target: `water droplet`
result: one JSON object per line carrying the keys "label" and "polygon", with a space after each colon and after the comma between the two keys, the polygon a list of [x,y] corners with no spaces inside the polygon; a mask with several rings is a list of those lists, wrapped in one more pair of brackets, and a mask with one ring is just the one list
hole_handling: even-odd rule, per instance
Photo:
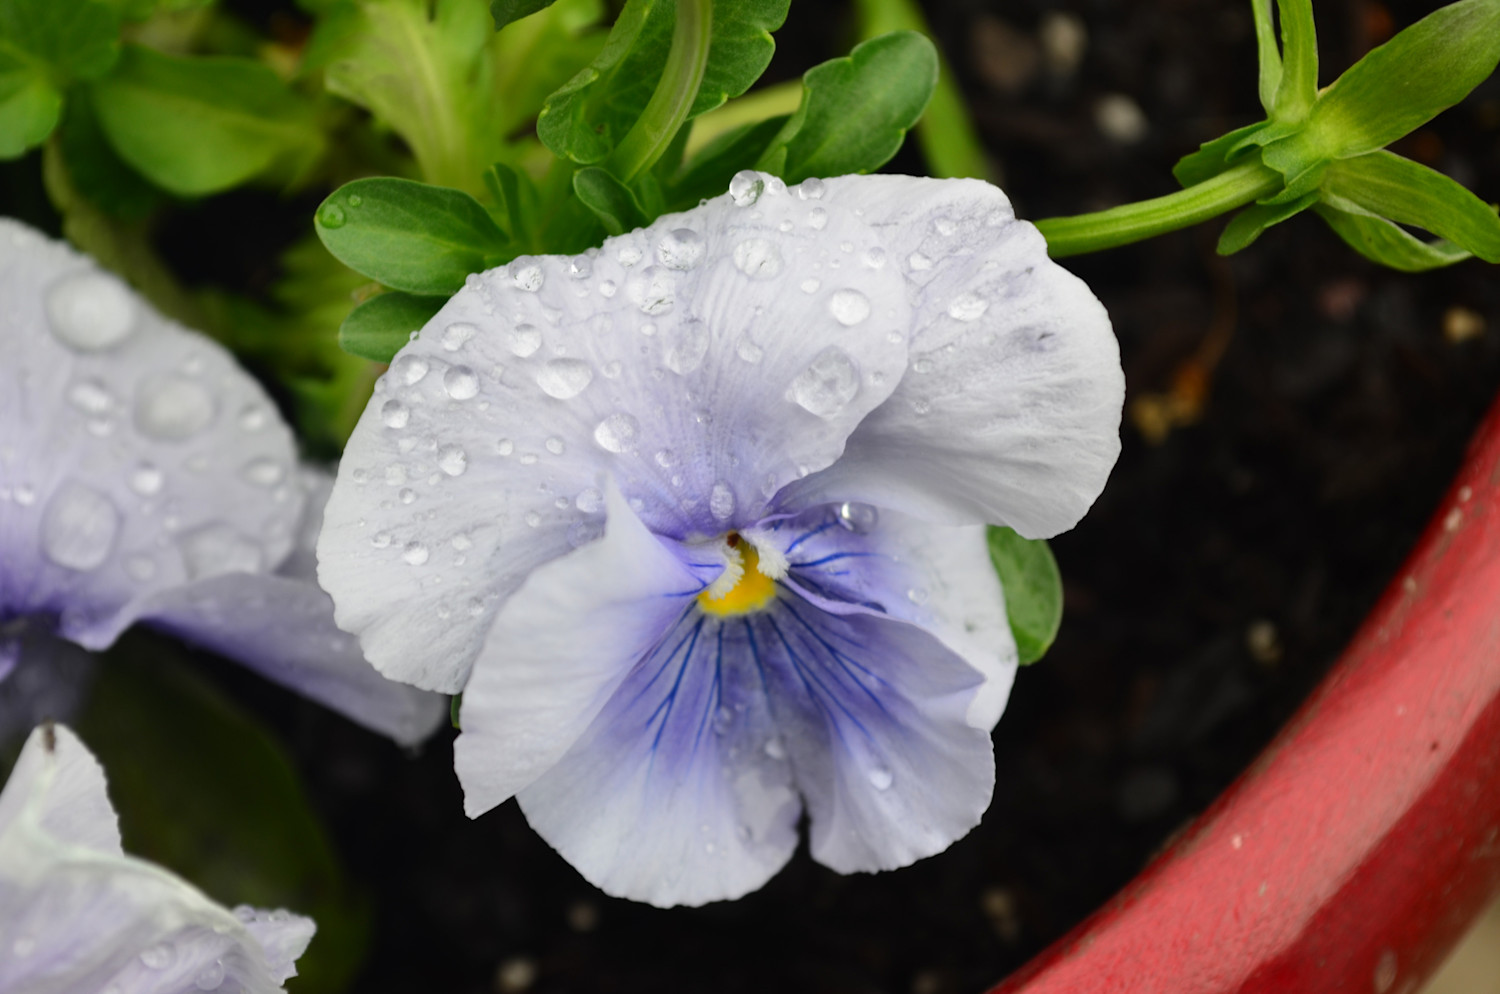
{"label": "water droplet", "polygon": [[677,458],[675,451],[670,449],[662,449],[655,453],[654,460],[661,468],[669,468],[676,464]]}
{"label": "water droplet", "polygon": [[414,541],[406,544],[402,554],[403,561],[412,566],[421,566],[428,561],[430,554],[428,548],[420,542]]}
{"label": "water droplet", "polygon": [[621,362],[612,360],[602,365],[600,371],[603,376],[608,379],[615,379],[619,377],[624,369]]}
{"label": "water droplet", "polygon": [[784,263],[779,250],[774,244],[764,238],[751,238],[739,243],[732,254],[736,267],[750,277],[758,279],[770,279],[779,274]]}
{"label": "water droplet", "polygon": [[119,511],[107,496],[92,488],[69,480],[53,495],[45,511],[41,526],[41,540],[43,551],[49,560],[60,566],[77,571],[90,571],[100,566],[112,552],[121,521]]}
{"label": "water droplet", "polygon": [[554,436],[547,439],[544,444],[547,451],[554,455],[561,455],[565,450],[565,445],[562,439]]}
{"label": "water droplet", "polygon": [[496,450],[498,454],[504,457],[512,454],[514,450],[514,443],[510,438],[500,439],[496,446]]}
{"label": "water droplet", "polygon": [[[199,990],[212,991],[220,988],[225,978],[225,968],[222,961],[217,960],[201,971],[195,979],[195,985]],[[351,197],[351,201],[355,198]]]}
{"label": "water droplet", "polygon": [[541,521],[540,515],[534,511],[525,513],[524,520],[528,527],[534,528],[538,527]]}
{"label": "water droplet", "polygon": [[242,471],[242,477],[251,484],[265,488],[271,488],[282,482],[286,476],[286,471],[284,466],[270,458],[260,458],[251,461],[245,465]]}
{"label": "water droplet", "polygon": [[318,221],[324,227],[330,229],[338,229],[346,223],[346,215],[344,209],[337,204],[326,203],[318,213]]}
{"label": "water droplet", "polygon": [[825,184],[820,178],[810,177],[801,182],[797,188],[798,196],[804,200],[817,200],[823,197],[825,190]]}
{"label": "water droplet", "polygon": [[169,945],[164,943],[151,946],[139,954],[139,959],[147,968],[155,970],[163,970],[172,965],[176,958],[174,949]]}
{"label": "water droplet", "polygon": [[463,348],[465,344],[476,336],[479,330],[475,325],[465,322],[450,323],[444,330],[441,339],[442,346],[446,351],[454,352]]}
{"label": "water droplet", "polygon": [[260,431],[266,424],[268,419],[265,408],[258,404],[249,404],[240,412],[238,422],[241,429],[248,432]]}
{"label": "water droplet", "polygon": [[415,491],[409,488],[404,488],[398,492],[398,498],[403,505],[410,505],[417,499],[417,495]]}
{"label": "water droplet", "polygon": [[569,275],[575,279],[586,279],[592,275],[593,269],[592,260],[586,255],[578,255],[571,260],[569,266]]}
{"label": "water droplet", "polygon": [[439,450],[437,460],[439,468],[448,476],[455,477],[462,475],[467,470],[467,455],[464,449],[457,445],[450,445],[444,446]]}
{"label": "water droplet", "polygon": [[703,322],[691,321],[682,325],[676,330],[674,343],[666,352],[664,359],[665,365],[676,374],[687,375],[700,366],[709,348],[710,338],[707,326]]}
{"label": "water droplet", "polygon": [[258,544],[245,537],[232,527],[223,523],[213,523],[184,535],[179,544],[190,578],[198,579],[238,572],[253,573],[261,571],[263,563],[263,550]]}
{"label": "water droplet", "polygon": [[404,385],[411,386],[421,381],[429,371],[429,362],[420,356],[408,354],[400,357],[392,364],[391,373]]}
{"label": "water droplet", "polygon": [[603,522],[596,520],[576,521],[568,530],[567,539],[571,547],[577,548],[595,541],[602,537],[605,529]]}
{"label": "water droplet", "polygon": [[933,226],[934,230],[939,234],[946,237],[952,235],[956,229],[955,223],[950,219],[946,217],[940,217],[934,220]]}
{"label": "water droplet", "polygon": [[752,170],[742,170],[734,175],[730,182],[728,191],[732,201],[736,206],[744,207],[752,205],[759,199],[764,190],[764,182],[760,174]]}
{"label": "water droplet", "polygon": [[475,396],[478,392],[478,379],[473,370],[466,366],[460,365],[450,367],[444,374],[443,381],[445,390],[450,397],[455,400],[466,400]]}
{"label": "water droplet", "polygon": [[608,416],[596,426],[593,437],[599,446],[612,453],[624,453],[632,450],[640,428],[639,421],[632,415],[620,411]]}
{"label": "water droplet", "polygon": [[577,395],[587,387],[593,378],[593,369],[586,361],[575,359],[556,359],[548,361],[536,374],[536,383],[548,395],[557,399],[568,399]]}
{"label": "water droplet", "polygon": [[894,779],[892,772],[888,769],[884,767],[876,767],[869,771],[869,781],[874,788],[879,791],[884,791],[888,789],[892,786]]}
{"label": "water droplet", "polygon": [[821,281],[815,278],[809,278],[802,281],[799,288],[806,294],[812,294],[817,292],[821,286]]}
{"label": "water droplet", "polygon": [[929,593],[926,588],[920,587],[913,587],[906,590],[906,595],[911,602],[918,605],[925,604],[929,597]]}
{"label": "water droplet", "polygon": [[534,453],[524,453],[519,456],[518,461],[523,465],[529,466],[535,464],[538,460],[538,456]]}
{"label": "water droplet", "polygon": [[599,285],[599,293],[606,298],[612,298],[617,291],[617,287],[613,280],[603,280]]}
{"label": "water droplet", "polygon": [[836,291],[830,296],[828,304],[829,311],[839,323],[847,327],[856,325],[867,319],[871,311],[871,306],[867,297],[859,291],[850,289]]}
{"label": "water droplet", "polygon": [[617,259],[624,268],[631,268],[637,264],[642,258],[642,251],[633,244],[628,244],[621,247],[617,254]]}
{"label": "water droplet", "polygon": [[535,326],[523,323],[515,326],[506,332],[506,344],[510,351],[517,356],[523,358],[528,357],[536,352],[542,344],[542,334]]}
{"label": "water droplet", "polygon": [[544,275],[540,267],[529,259],[523,257],[512,262],[511,267],[512,281],[517,288],[523,291],[533,293],[539,291],[544,282]]}
{"label": "water droplet", "polygon": [[826,227],[828,220],[828,213],[823,207],[814,207],[809,212],[807,216],[807,224],[815,230],[821,230]]}
{"label": "water droplet", "polygon": [[397,464],[393,464],[386,467],[384,473],[384,477],[385,481],[388,486],[399,486],[407,483],[407,474],[404,466]]}
{"label": "water droplet", "polygon": [[129,477],[129,485],[134,492],[143,496],[152,496],[160,491],[164,483],[164,475],[160,469],[149,463],[141,463],[131,473]]}
{"label": "water droplet", "polygon": [[841,504],[837,512],[839,524],[847,530],[856,534],[867,534],[873,530],[878,522],[878,509],[871,505],[855,502],[846,502]]}
{"label": "water droplet", "polygon": [[923,271],[932,269],[933,263],[931,259],[919,252],[914,252],[908,258],[908,266],[913,271]]}
{"label": "water droplet", "polygon": [[696,231],[686,228],[679,228],[671,231],[662,237],[657,247],[657,258],[660,263],[670,269],[679,270],[687,270],[697,265],[705,255],[706,245],[702,237]]}
{"label": "water droplet", "polygon": [[676,274],[661,267],[649,266],[631,279],[627,288],[629,297],[643,313],[655,316],[666,313],[675,306]]}
{"label": "water droplet", "polygon": [[604,501],[602,493],[597,488],[587,488],[578,494],[574,502],[576,507],[585,513],[594,514],[604,509]]}
{"label": "water droplet", "polygon": [[135,425],[143,433],[162,440],[181,441],[194,436],[212,422],[216,413],[216,406],[212,396],[200,383],[174,374],[169,374],[154,381],[138,392],[134,415]]}
{"label": "water droplet", "polygon": [[919,374],[926,374],[931,372],[934,368],[934,362],[930,357],[925,355],[913,361],[912,367],[913,372]]}
{"label": "water droplet", "polygon": [[735,494],[726,482],[718,481],[713,484],[709,502],[710,511],[717,520],[726,521],[733,515],[736,504]]}
{"label": "water droplet", "polygon": [[382,531],[373,535],[370,541],[373,548],[380,549],[388,548],[392,541],[392,537],[389,532]]}
{"label": "water droplet", "polygon": [[789,398],[811,413],[826,418],[835,416],[854,398],[859,388],[859,376],[854,361],[840,349],[831,346],[824,349],[792,382],[788,391]]}
{"label": "water droplet", "polygon": [[485,609],[484,603],[481,599],[476,597],[469,600],[467,604],[467,612],[472,617],[479,617],[483,615]]}
{"label": "water droplet", "polygon": [[760,362],[764,354],[764,350],[746,337],[739,341],[736,352],[739,358],[747,363],[754,364]]}
{"label": "water droplet", "polygon": [[91,414],[101,414],[109,410],[113,403],[113,397],[100,381],[93,379],[85,379],[74,384],[69,388],[67,396],[71,404],[80,411]]}
{"label": "water droplet", "polygon": [[971,293],[966,293],[956,298],[949,304],[948,311],[949,315],[958,321],[969,322],[974,321],[984,314],[990,304],[986,299]]}
{"label": "water droplet", "polygon": [[380,405],[380,419],[387,428],[405,428],[407,422],[411,420],[411,411],[407,410],[406,405],[397,400],[389,400]]}
{"label": "water droplet", "polygon": [[765,742],[764,751],[767,756],[775,760],[780,760],[785,759],[787,754],[782,740],[778,737],[772,737]]}

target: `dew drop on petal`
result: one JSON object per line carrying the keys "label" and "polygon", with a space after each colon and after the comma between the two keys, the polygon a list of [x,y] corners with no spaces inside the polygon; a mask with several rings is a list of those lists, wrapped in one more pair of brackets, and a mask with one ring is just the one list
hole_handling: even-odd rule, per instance
{"label": "dew drop on petal", "polygon": [[381,549],[388,548],[392,541],[392,537],[389,532],[382,531],[377,533],[371,537],[370,542],[372,546],[377,549]]}
{"label": "dew drop on petal", "polygon": [[716,520],[723,521],[728,520],[734,513],[736,502],[734,492],[725,481],[718,481],[712,485],[709,503],[710,510]]}
{"label": "dew drop on petal", "polygon": [[245,465],[242,471],[242,477],[248,482],[256,486],[267,488],[274,487],[285,479],[286,471],[284,466],[270,458],[259,458],[251,461]]}
{"label": "dew drop on petal", "polygon": [[574,501],[575,505],[581,512],[592,514],[601,511],[604,507],[604,499],[602,493],[597,488],[587,488],[579,493]]}
{"label": "dew drop on petal", "polygon": [[799,288],[805,293],[810,294],[816,293],[821,288],[821,281],[815,278],[809,278],[802,281]]}
{"label": "dew drop on petal", "polygon": [[828,220],[828,215],[826,210],[821,207],[814,207],[809,212],[807,218],[807,224],[815,230],[821,230],[826,227]]}
{"label": "dew drop on petal", "polygon": [[528,527],[534,528],[538,527],[541,521],[540,515],[534,511],[525,513],[524,520]]}
{"label": "dew drop on petal", "polygon": [[847,530],[856,534],[866,534],[872,531],[878,522],[878,509],[871,505],[857,502],[846,502],[840,505],[837,514],[839,524]]}
{"label": "dew drop on petal", "polygon": [[649,266],[630,279],[627,289],[629,297],[643,313],[655,316],[666,313],[674,307],[676,301],[675,294],[677,276],[663,267]]}
{"label": "dew drop on petal", "polygon": [[324,228],[337,229],[343,226],[347,219],[344,209],[337,204],[327,203],[317,212],[317,220]]}
{"label": "dew drop on petal", "polygon": [[931,259],[919,252],[914,252],[909,256],[907,261],[909,268],[913,271],[923,271],[932,269],[933,263]]}
{"label": "dew drop on petal", "polygon": [[830,296],[828,304],[829,311],[840,324],[849,327],[859,324],[868,318],[871,312],[871,306],[867,297],[859,291],[850,289],[836,291]]}
{"label": "dew drop on petal", "polygon": [[523,257],[512,262],[510,271],[513,283],[519,289],[526,292],[538,292],[544,283],[544,275],[540,267],[529,259]]}
{"label": "dew drop on petal", "polygon": [[512,454],[514,450],[514,443],[510,438],[505,438],[498,441],[496,448],[497,453],[502,456],[508,456]]}
{"label": "dew drop on petal", "polygon": [[801,182],[797,188],[798,196],[804,200],[812,200],[821,199],[825,191],[825,184],[820,178],[810,177]]}
{"label": "dew drop on petal", "polygon": [[394,375],[403,385],[411,386],[421,381],[429,371],[429,363],[420,356],[408,354],[400,357],[393,363],[391,370]]}
{"label": "dew drop on petal", "polygon": [[701,235],[692,229],[680,228],[670,231],[662,237],[658,244],[656,253],[658,261],[665,267],[675,270],[687,270],[697,265],[702,259],[706,250],[706,245]]}
{"label": "dew drop on petal", "polygon": [[93,379],[86,379],[75,383],[68,388],[67,396],[71,404],[80,411],[89,414],[101,414],[109,410],[113,404],[113,397],[100,381]]}
{"label": "dew drop on petal", "polygon": [[654,460],[661,468],[669,468],[676,464],[677,458],[675,451],[670,449],[663,449],[654,454]]}
{"label": "dew drop on petal", "polygon": [[542,344],[542,336],[540,331],[533,325],[523,323],[515,326],[506,333],[506,345],[513,354],[522,358],[528,357],[536,352]]}
{"label": "dew drop on petal", "polygon": [[225,968],[222,961],[216,960],[197,975],[194,982],[197,989],[205,991],[214,991],[220,988],[225,978]]}
{"label": "dew drop on petal", "polygon": [[907,590],[906,594],[909,600],[913,603],[919,605],[925,604],[929,598],[929,594],[925,587],[914,587]]}
{"label": "dew drop on petal", "polygon": [[632,244],[628,244],[620,248],[617,254],[617,258],[623,268],[631,268],[637,264],[642,258],[642,253],[639,248]]}
{"label": "dew drop on petal", "polygon": [[625,453],[632,450],[640,429],[639,421],[633,416],[624,412],[618,412],[608,416],[597,425],[594,431],[594,439],[599,446],[610,452],[617,453]]}
{"label": "dew drop on petal", "polygon": [[529,466],[535,464],[538,460],[538,456],[534,453],[524,453],[518,457],[518,461],[523,465]]}
{"label": "dew drop on petal", "polygon": [[736,351],[738,356],[742,361],[752,364],[760,362],[764,354],[763,349],[747,338],[742,338],[738,344]]}
{"label": "dew drop on petal", "polygon": [[162,943],[147,948],[139,954],[139,958],[143,965],[152,970],[165,970],[174,963],[176,958],[174,949],[170,945]]}
{"label": "dew drop on petal", "polygon": [[215,402],[210,394],[201,384],[177,375],[168,375],[149,384],[138,393],[134,414],[135,424],[142,433],[161,440],[180,441],[191,437],[207,427],[213,421],[216,411]]}
{"label": "dew drop on petal", "polygon": [[572,258],[569,264],[569,275],[575,279],[586,279],[592,275],[593,271],[592,260],[586,255],[580,255]]}
{"label": "dew drop on petal", "polygon": [[599,293],[606,298],[611,298],[617,293],[617,287],[613,280],[604,280],[598,285]]}
{"label": "dew drop on petal", "polygon": [[392,399],[385,402],[381,408],[381,418],[384,425],[389,428],[396,429],[404,428],[409,421],[410,412],[404,403],[396,399]]}
{"label": "dew drop on petal", "polygon": [[884,249],[878,246],[869,248],[863,255],[862,258],[863,263],[869,268],[877,270],[881,269],[885,265],[886,259],[886,253]]}
{"label": "dew drop on petal", "polygon": [[443,381],[445,390],[450,397],[455,400],[466,400],[475,396],[478,392],[478,379],[474,372],[469,367],[460,365],[451,367],[444,373]]}
{"label": "dew drop on petal", "polygon": [[788,390],[788,397],[809,412],[821,417],[833,417],[847,406],[859,390],[859,376],[854,361],[840,349],[830,346],[818,354],[805,370],[795,377]]}
{"label": "dew drop on petal", "polygon": [[974,321],[984,314],[990,304],[987,300],[969,292],[956,298],[949,304],[948,311],[949,315],[958,321],[969,322]]}
{"label": "dew drop on petal", "polygon": [[894,782],[894,777],[891,771],[884,767],[877,767],[869,771],[868,775],[871,785],[878,791],[888,790]]}
{"label": "dew drop on petal", "polygon": [[165,478],[163,472],[153,464],[142,462],[131,473],[128,480],[130,488],[136,493],[142,496],[152,496],[161,491]]}
{"label": "dew drop on petal", "polygon": [[784,263],[779,250],[774,244],[764,238],[751,238],[739,243],[734,250],[733,259],[737,268],[748,276],[757,279],[770,279],[779,274]]}
{"label": "dew drop on petal", "polygon": [[786,758],[787,754],[785,747],[781,739],[774,736],[767,740],[764,746],[764,751],[767,756],[775,760],[781,760]]}
{"label": "dew drop on petal", "polygon": [[127,288],[119,280],[101,273],[83,272],[63,277],[48,290],[45,304],[50,327],[54,335],[65,345],[79,352],[97,352],[113,347],[126,339],[136,328],[138,313],[138,305]]}
{"label": "dew drop on petal", "polygon": [[59,566],[78,571],[94,570],[106,561],[113,550],[121,521],[119,511],[107,496],[90,487],[69,480],[54,494],[47,506],[41,525],[41,548],[49,560]]}
{"label": "dew drop on petal", "polygon": [[734,175],[730,182],[728,191],[732,201],[736,206],[745,207],[754,204],[764,191],[764,182],[760,174],[752,170],[742,170]]}
{"label": "dew drop on petal", "polygon": [[448,476],[455,477],[462,475],[467,470],[467,454],[461,446],[449,444],[439,449],[437,456],[438,467]]}
{"label": "dew drop on petal", "polygon": [[478,334],[478,328],[473,324],[466,322],[456,322],[450,324],[445,328],[441,337],[441,344],[444,349],[451,352],[460,350],[464,345]]}
{"label": "dew drop on petal", "polygon": [[703,322],[692,321],[683,324],[676,330],[674,343],[666,352],[664,359],[665,365],[676,374],[686,375],[697,369],[701,364],[709,348],[710,338],[707,326]]}
{"label": "dew drop on petal", "polygon": [[557,437],[549,437],[545,442],[545,447],[548,452],[554,455],[561,455],[565,450],[565,445],[562,439]]}
{"label": "dew drop on petal", "polygon": [[568,399],[577,395],[587,387],[593,378],[593,370],[587,361],[576,359],[554,359],[546,363],[536,374],[536,383],[547,395],[557,399]]}
{"label": "dew drop on petal", "polygon": [[411,505],[417,498],[416,492],[409,488],[404,488],[398,492],[398,498],[403,505]]}
{"label": "dew drop on petal", "polygon": [[268,419],[265,408],[258,404],[249,404],[240,412],[238,422],[241,429],[248,432],[260,431],[266,424]]}
{"label": "dew drop on petal", "polygon": [[602,537],[604,533],[604,523],[597,520],[576,521],[568,530],[567,539],[571,547],[577,548],[595,541]]}
{"label": "dew drop on petal", "polygon": [[411,566],[421,566],[428,561],[430,554],[428,549],[422,542],[414,541],[406,544],[402,553],[402,560]]}
{"label": "dew drop on petal", "polygon": [[231,573],[243,572],[250,573],[259,572],[263,565],[263,551],[260,545],[245,537],[232,527],[223,523],[214,523],[190,532],[180,540],[179,545],[189,576],[194,580]]}

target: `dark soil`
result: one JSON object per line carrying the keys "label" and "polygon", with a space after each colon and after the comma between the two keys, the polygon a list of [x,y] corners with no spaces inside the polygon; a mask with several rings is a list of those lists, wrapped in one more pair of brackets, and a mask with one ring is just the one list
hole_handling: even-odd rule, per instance
{"label": "dark soil", "polygon": [[[447,730],[412,758],[336,717],[224,668],[215,673],[284,732],[350,870],[376,903],[378,924],[359,994],[469,994],[526,989],[542,992],[785,992],[921,994],[980,991],[1013,970],[1107,899],[1247,765],[1325,672],[1405,555],[1457,466],[1468,436],[1500,385],[1500,281],[1495,268],[1474,262],[1415,277],[1372,267],[1308,215],[1290,221],[1228,261],[1213,254],[1219,224],[1068,263],[1106,303],[1121,341],[1131,401],[1170,390],[1188,365],[1210,373],[1200,418],[1153,444],[1126,418],[1123,455],[1103,496],[1081,526],[1053,543],[1068,588],[1065,626],[1049,656],[1023,673],[995,735],[998,784],[984,824],[943,854],[893,874],[840,877],[801,854],[759,894],[702,909],[663,911],[601,896],[529,829],[514,803],[472,822],[463,816]],[[1257,118],[1253,25],[1244,0],[962,0],[927,5],[1008,191],[1024,217],[1069,214],[1170,192],[1172,162],[1202,141]],[[1488,200],[1500,199],[1500,77],[1397,149],[1455,176]],[[1438,5],[1331,0],[1317,4],[1326,83],[1374,43]],[[801,0],[782,33],[773,79],[848,50],[847,9]],[[1082,20],[1090,39],[1081,66],[1070,76],[1028,66],[1044,16],[1064,11]],[[1125,145],[1102,134],[1094,109],[1111,93],[1132,98],[1148,122],[1144,138]],[[1210,335],[1230,335],[1220,363],[1209,371],[1191,365]],[[1463,312],[1479,314],[1487,328],[1462,341]],[[893,167],[922,170],[909,147]]]}

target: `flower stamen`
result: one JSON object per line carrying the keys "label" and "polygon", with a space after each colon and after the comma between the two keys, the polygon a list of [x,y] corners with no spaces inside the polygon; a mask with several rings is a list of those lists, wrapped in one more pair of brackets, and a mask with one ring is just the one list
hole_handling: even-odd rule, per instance
{"label": "flower stamen", "polygon": [[[759,556],[754,545],[742,539],[737,533],[730,533],[725,542],[726,551],[730,557],[739,560],[726,567],[726,574],[733,576],[732,585],[726,591],[718,581],[698,595],[698,602],[701,609],[707,613],[719,616],[735,616],[752,613],[763,609],[774,599],[776,592],[775,580],[760,570]],[[733,574],[737,565],[738,575]]]}

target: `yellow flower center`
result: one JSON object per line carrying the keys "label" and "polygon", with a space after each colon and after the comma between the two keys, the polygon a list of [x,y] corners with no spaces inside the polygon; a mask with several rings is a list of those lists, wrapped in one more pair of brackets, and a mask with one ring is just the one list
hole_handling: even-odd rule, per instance
{"label": "yellow flower center", "polygon": [[759,570],[759,557],[753,545],[732,533],[728,539],[729,546],[740,553],[743,572],[740,578],[730,590],[720,596],[714,597],[706,590],[697,597],[700,608],[707,613],[720,616],[739,616],[764,609],[775,597],[776,585],[774,580]]}

